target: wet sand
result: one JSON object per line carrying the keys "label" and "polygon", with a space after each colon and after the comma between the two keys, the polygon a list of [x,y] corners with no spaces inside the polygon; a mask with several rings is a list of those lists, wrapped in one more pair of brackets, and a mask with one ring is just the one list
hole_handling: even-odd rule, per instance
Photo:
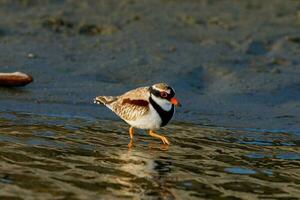
{"label": "wet sand", "polygon": [[[300,118],[300,13],[300,2],[291,0],[243,1],[148,0],[56,1],[29,0],[11,1],[1,0],[0,5],[0,72],[22,71],[32,75],[35,81],[24,88],[0,88],[1,136],[2,153],[1,168],[3,180],[0,184],[2,197],[18,190],[15,196],[23,197],[35,194],[39,197],[46,194],[45,199],[60,198],[88,199],[100,195],[124,194],[134,198],[143,193],[145,198],[171,196],[182,198],[243,198],[248,199],[265,198],[297,198],[299,194],[298,182]],[[92,104],[93,97],[99,95],[115,95],[136,87],[162,82],[167,82],[174,87],[183,107],[177,110],[173,123],[160,132],[166,133],[172,144],[168,151],[161,150],[158,142],[141,133],[138,140],[142,140],[131,153],[127,151],[127,126],[105,108]],[[24,187],[27,170],[33,178],[33,185]],[[131,164],[145,176],[140,179],[139,175],[129,170]],[[19,176],[10,174],[9,168],[17,169]],[[50,173],[49,164],[60,166]],[[72,155],[72,161],[63,159]],[[7,152],[11,153],[9,158],[4,157]],[[63,190],[56,188],[64,184]],[[106,180],[112,175],[111,183]],[[233,184],[238,180],[244,183]],[[102,154],[104,148],[108,155]],[[42,187],[35,187],[39,182]],[[196,155],[188,155],[194,151]],[[77,176],[82,177],[76,182]],[[152,151],[152,141],[155,147]],[[131,157],[132,162],[126,162]],[[48,159],[49,154],[54,156]]]}
{"label": "wet sand", "polygon": [[[270,129],[299,130],[299,58],[299,1],[261,1],[244,2],[228,1],[224,2],[212,1],[134,1],[130,0],[118,1],[30,1],[15,2],[1,1],[0,15],[2,19],[0,23],[1,36],[0,65],[3,72],[24,71],[37,78],[35,83],[20,92],[1,89],[1,99],[9,101],[1,104],[1,110],[7,109],[12,110],[29,111],[27,104],[35,101],[41,103],[33,105],[42,113],[71,113],[76,109],[78,115],[100,117],[90,104],[90,99],[99,94],[119,94],[129,89],[162,81],[167,82],[174,86],[185,107],[178,114],[178,120],[220,126]],[[58,111],[53,111],[52,104],[65,105]],[[76,104],[71,110],[67,107]]]}

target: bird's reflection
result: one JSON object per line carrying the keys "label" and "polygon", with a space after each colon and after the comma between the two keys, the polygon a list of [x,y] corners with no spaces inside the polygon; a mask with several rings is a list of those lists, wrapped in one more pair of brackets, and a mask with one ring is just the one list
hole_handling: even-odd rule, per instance
{"label": "bird's reflection", "polygon": [[130,187],[139,189],[143,196],[152,196],[152,195],[161,197],[163,199],[173,199],[175,198],[170,189],[170,183],[172,183],[171,173],[172,171],[172,162],[168,158],[166,152],[167,148],[164,144],[163,146],[156,144],[149,144],[149,146],[145,148],[134,148],[128,151],[120,153],[119,158],[125,162],[120,166],[120,170],[133,174],[135,177],[131,179],[126,181],[126,185],[130,185]]}

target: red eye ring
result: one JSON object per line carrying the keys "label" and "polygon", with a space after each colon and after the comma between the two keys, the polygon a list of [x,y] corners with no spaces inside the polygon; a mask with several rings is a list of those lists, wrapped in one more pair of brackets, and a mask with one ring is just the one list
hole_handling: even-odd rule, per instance
{"label": "red eye ring", "polygon": [[169,95],[165,92],[162,92],[160,93],[161,97],[165,98]]}

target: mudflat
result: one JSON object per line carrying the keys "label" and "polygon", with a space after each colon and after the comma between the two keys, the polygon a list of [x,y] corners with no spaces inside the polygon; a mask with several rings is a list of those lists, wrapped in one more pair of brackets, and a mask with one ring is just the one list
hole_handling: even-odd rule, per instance
{"label": "mudflat", "polygon": [[[33,196],[46,199],[73,197],[79,199],[88,199],[100,195],[117,198],[133,198],[142,195],[146,198],[162,197],[188,199],[199,198],[210,199],[299,198],[300,188],[296,185],[299,181],[300,100],[300,2],[291,0],[242,1],[186,0],[135,0],[68,1],[32,0],[9,1],[1,0],[0,5],[0,72],[22,71],[32,75],[35,81],[23,88],[0,88],[0,139],[1,151],[0,196],[22,198]],[[171,145],[168,150],[161,148],[159,141],[152,139],[141,131],[135,143],[137,147],[129,153],[126,148],[128,140],[127,126],[105,108],[92,104],[93,97],[100,95],[116,95],[139,86],[151,85],[157,82],[167,82],[174,88],[183,108],[177,109],[174,121],[161,131],[169,138]],[[29,176],[33,184],[26,185]],[[13,168],[17,173],[10,173]]]}

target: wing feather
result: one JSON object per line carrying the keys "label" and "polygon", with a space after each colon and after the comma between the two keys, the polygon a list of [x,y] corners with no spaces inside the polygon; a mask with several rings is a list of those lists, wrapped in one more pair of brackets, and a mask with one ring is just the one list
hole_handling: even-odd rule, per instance
{"label": "wing feather", "polygon": [[150,95],[148,87],[142,87],[127,92],[124,94],[118,97],[118,99],[114,102],[110,104],[112,111],[114,111],[117,115],[121,117],[122,119],[132,121],[130,120],[135,120],[140,117],[148,113],[149,109],[149,102],[148,100]]}

